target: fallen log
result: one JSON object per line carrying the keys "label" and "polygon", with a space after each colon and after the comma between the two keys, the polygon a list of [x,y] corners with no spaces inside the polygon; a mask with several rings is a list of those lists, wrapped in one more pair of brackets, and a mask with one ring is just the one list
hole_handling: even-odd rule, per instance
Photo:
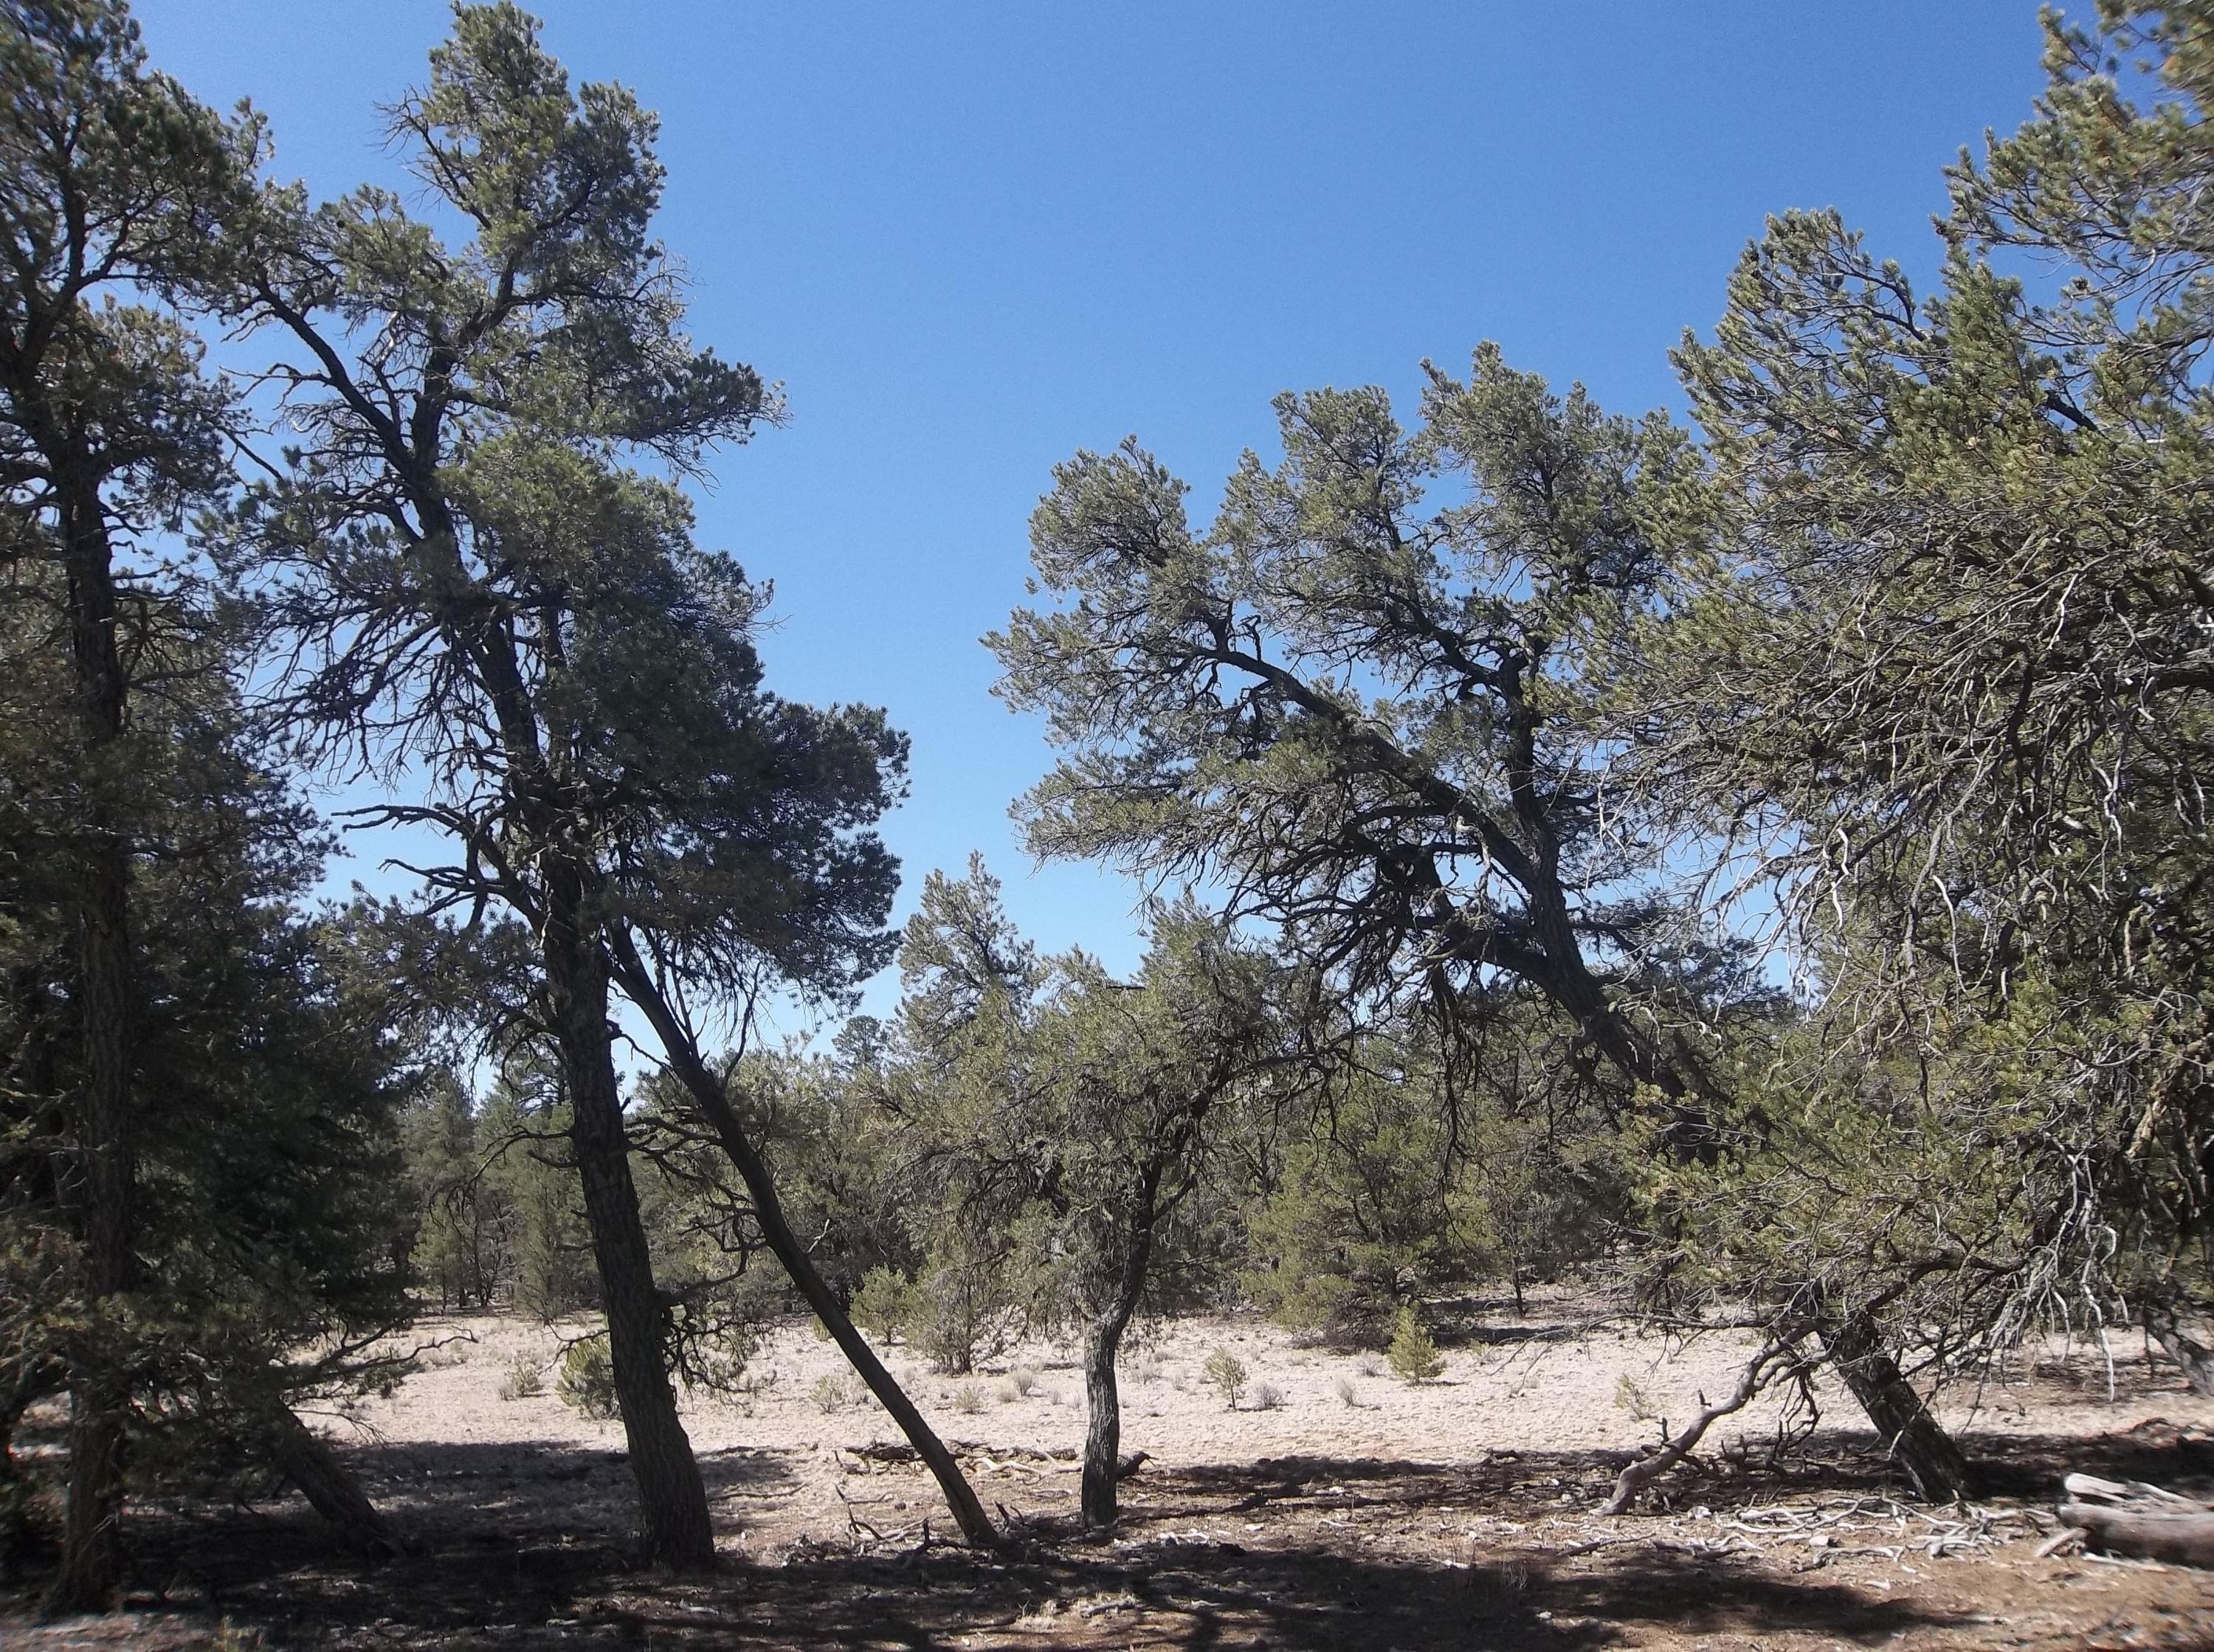
{"label": "fallen log", "polygon": [[2084,1531],[2088,1544],[2108,1552],[2214,1570],[2214,1512],[2195,1514],[2146,1513],[2091,1504],[2064,1503],[2055,1511],[2065,1524]]}
{"label": "fallen log", "polygon": [[2054,1511],[2064,1527],[2082,1529],[2088,1545],[2112,1553],[2214,1570],[2214,1507],[2145,1483],[2111,1481],[2081,1473],[2066,1476],[2063,1487],[2069,1497]]}

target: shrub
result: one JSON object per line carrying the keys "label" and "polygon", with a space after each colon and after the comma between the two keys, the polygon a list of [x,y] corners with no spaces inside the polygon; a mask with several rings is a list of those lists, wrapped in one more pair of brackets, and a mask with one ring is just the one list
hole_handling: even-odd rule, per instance
{"label": "shrub", "polygon": [[849,1312],[853,1323],[872,1339],[887,1344],[898,1336],[911,1334],[910,1326],[918,1308],[914,1286],[905,1276],[889,1267],[881,1265],[868,1270],[852,1298]]}
{"label": "shrub", "polygon": [[539,1362],[525,1354],[517,1353],[498,1386],[498,1396],[504,1402],[536,1397],[544,1392],[543,1371]]}
{"label": "shrub", "polygon": [[1202,1369],[1202,1380],[1222,1393],[1227,1408],[1235,1410],[1247,1383],[1246,1369],[1239,1360],[1226,1348],[1217,1348],[1208,1358]]}
{"label": "shrub", "polygon": [[820,1378],[809,1391],[809,1397],[820,1411],[827,1415],[859,1402],[866,1394],[865,1387],[855,1377],[833,1373]]}
{"label": "shrub", "polygon": [[911,1305],[903,1332],[915,1350],[941,1375],[968,1375],[979,1362],[994,1358],[1012,1344],[1020,1321],[1019,1311],[998,1270],[987,1262],[957,1253],[934,1260],[918,1283],[909,1287]]}
{"label": "shrub", "polygon": [[1350,1379],[1341,1375],[1336,1379],[1334,1386],[1337,1398],[1348,1408],[1359,1408],[1360,1405],[1357,1390]]}
{"label": "shrub", "polygon": [[618,1415],[619,1407],[609,1342],[604,1333],[588,1337],[570,1344],[563,1355],[555,1391],[560,1400],[589,1417],[605,1421]]}
{"label": "shrub", "polygon": [[982,1396],[974,1384],[965,1384],[956,1392],[953,1403],[957,1411],[963,1414],[975,1414],[982,1411],[984,1403]]}
{"label": "shrub", "polygon": [[1614,1394],[1614,1405],[1634,1418],[1642,1421],[1657,1419],[1659,1413],[1649,1395],[1627,1372],[1618,1377]]}
{"label": "shrub", "polygon": [[1434,1381],[1442,1374],[1446,1362],[1428,1333],[1422,1327],[1412,1308],[1403,1308],[1398,1314],[1394,1334],[1385,1354],[1393,1373],[1409,1384],[1425,1384]]}
{"label": "shrub", "polygon": [[1255,1410],[1271,1411],[1282,1407],[1286,1397],[1284,1392],[1274,1383],[1264,1381],[1254,1386],[1253,1404]]}

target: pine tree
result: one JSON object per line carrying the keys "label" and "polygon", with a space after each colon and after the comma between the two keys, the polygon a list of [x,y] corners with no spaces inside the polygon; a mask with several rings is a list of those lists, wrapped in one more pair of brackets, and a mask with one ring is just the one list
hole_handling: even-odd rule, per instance
{"label": "pine tree", "polygon": [[166,596],[161,575],[130,565],[134,524],[160,519],[220,485],[223,393],[200,373],[198,341],[158,305],[212,275],[209,255],[242,204],[258,138],[250,123],[228,125],[145,66],[135,26],[118,0],[13,0],[0,10],[0,79],[10,88],[0,127],[0,470],[6,489],[6,554],[51,564],[57,637],[72,668],[72,738],[67,838],[82,1068],[69,1100],[70,1214],[81,1241],[89,1331],[71,1355],[73,1417],[64,1562],[51,1600],[56,1609],[89,1609],[105,1603],[119,1577],[123,1439],[129,1386],[117,1359],[138,1272],[137,1123],[145,1111],[138,1020],[141,1001],[131,901],[136,827],[132,777],[144,759],[132,723],[135,680],[147,666],[132,616],[149,585]]}
{"label": "pine tree", "polygon": [[293,339],[291,414],[312,437],[290,476],[255,494],[229,528],[233,554],[263,572],[276,612],[303,648],[293,704],[336,754],[407,753],[436,783],[430,800],[394,799],[382,815],[447,833],[457,858],[422,871],[443,899],[513,911],[537,940],[535,1019],[558,1057],[650,1553],[673,1564],[703,1565],[713,1556],[703,1486],[678,1417],[664,1356],[670,1326],[639,1211],[609,1033],[611,994],[630,997],[662,1042],[669,1070],[738,1167],[765,1240],[947,1484],[971,1536],[989,1537],[981,1505],[817,1277],[722,1081],[700,1052],[688,995],[725,996],[764,973],[835,996],[881,962],[896,865],[867,827],[896,796],[906,747],[873,710],[795,706],[766,692],[750,636],[764,598],[732,562],[693,544],[689,507],[676,486],[618,462],[626,454],[684,472],[776,411],[757,375],[691,346],[674,272],[648,230],[662,185],[651,120],[621,88],[570,85],[523,13],[505,5],[461,7],[425,88],[396,105],[394,125],[424,184],[469,228],[466,242],[448,247],[391,196],[369,190],[309,212],[295,192],[271,195],[249,267],[247,316]]}

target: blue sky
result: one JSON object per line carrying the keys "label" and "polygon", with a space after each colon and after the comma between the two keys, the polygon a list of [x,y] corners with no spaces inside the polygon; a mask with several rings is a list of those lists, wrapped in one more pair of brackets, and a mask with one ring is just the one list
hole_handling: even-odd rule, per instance
{"label": "blue sky", "polygon": [[[775,583],[780,627],[765,643],[772,686],[793,698],[883,704],[914,741],[911,798],[885,829],[908,871],[904,913],[925,872],[982,850],[1004,879],[1017,921],[1049,950],[1080,942],[1117,965],[1135,961],[1128,887],[1085,868],[1029,869],[1006,808],[1050,761],[1038,728],[989,697],[995,666],[976,641],[1023,598],[1026,519],[1056,460],[1135,434],[1192,483],[1201,513],[1242,448],[1267,445],[1276,391],[1377,381],[1411,405],[1424,356],[1458,370],[1480,338],[1499,339],[1514,365],[1585,384],[1620,411],[1681,404],[1665,357],[1683,330],[1714,321],[1731,264],[1770,211],[1832,204],[1912,271],[1934,268],[1942,167],[1989,128],[2019,123],[2040,83],[2035,6],[2027,0],[1507,4],[830,4],[547,0],[544,40],[577,79],[621,80],[661,115],[670,182],[662,234],[690,271],[694,334],[786,385],[791,422],[723,456],[700,507],[702,534]],[[139,0],[153,60],[213,103],[250,96],[272,121],[279,171],[329,195],[364,180],[400,181],[374,107],[419,80],[449,14],[427,0]]]}

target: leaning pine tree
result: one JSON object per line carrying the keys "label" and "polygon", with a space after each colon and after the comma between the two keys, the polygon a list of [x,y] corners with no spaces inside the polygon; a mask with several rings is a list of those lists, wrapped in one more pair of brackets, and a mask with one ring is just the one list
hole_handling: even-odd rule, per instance
{"label": "leaning pine tree", "polygon": [[[2202,1393],[2214,1393],[2214,1356],[2187,1326],[2214,1307],[2213,881],[2205,777],[2214,769],[2214,594],[2206,577],[2214,448],[2204,351],[2214,329],[2207,107],[2214,100],[2214,6],[2102,3],[2096,32],[2047,18],[2047,88],[2031,121],[1955,169],[1941,279],[1924,295],[1829,212],[1784,214],[1744,256],[1711,338],[1687,340],[1678,359],[1713,459],[1714,558],[1690,566],[1649,657],[1639,785],[1709,832],[1718,824],[1764,850],[1774,890],[1826,985],[1822,1011],[1784,1047],[1805,1104],[1775,1119],[1705,1244],[1772,1273],[1787,1251],[1816,1249],[1862,1283],[1882,1275],[1893,1321],[1917,1324],[1932,1356],[1960,1365],[1985,1361],[2038,1326],[2139,1320]],[[1884,1216],[1876,1241],[1834,1242],[1838,1193]],[[2024,284],[2007,267],[2024,253],[2059,279]]]}
{"label": "leaning pine tree", "polygon": [[[1281,464],[1245,455],[1210,529],[1194,530],[1181,483],[1135,443],[1065,463],[1032,520],[1033,565],[1056,607],[1018,613],[992,644],[1006,669],[1000,692],[1017,709],[1042,710],[1067,756],[1028,800],[1029,841],[1041,855],[1105,857],[1141,875],[1217,880],[1233,917],[1271,923],[1292,952],[1335,976],[1349,1003],[1380,1014],[1414,988],[1447,1019],[1483,1005],[1486,984],[1508,980],[1542,996],[1644,1101],[1657,1165],[1713,1163],[1729,1153],[1740,1112],[1723,1033],[1764,995],[1739,946],[1716,937],[1670,889],[1669,863],[1610,790],[1622,732],[1613,710],[1639,657],[1633,644],[1681,563],[1702,546],[1701,457],[1667,419],[1607,417],[1579,390],[1560,399],[1484,346],[1466,383],[1432,369],[1419,430],[1403,430],[1379,390],[1287,394],[1277,402]],[[1948,1498],[1965,1483],[1966,1466],[1882,1345],[1873,1299],[1845,1290],[1783,1293],[1764,1327],[1777,1346],[1813,1339],[1844,1374],[1926,1496]],[[1425,503],[1442,485],[1458,502]]]}
{"label": "leaning pine tree", "polygon": [[536,1023],[559,1057],[648,1551],[667,1564],[701,1565],[713,1554],[704,1488],[676,1411],[665,1356],[674,1329],[654,1276],[633,1180],[609,1028],[612,993],[630,997],[663,1041],[670,1067],[743,1175],[764,1238],[933,1465],[972,1539],[991,1529],[949,1456],[850,1326],[781,1214],[775,1191],[719,1074],[702,1056],[688,1000],[768,977],[834,996],[882,962],[896,865],[867,828],[896,795],[906,747],[874,710],[798,707],[766,693],[749,636],[764,597],[729,559],[696,548],[682,493],[618,461],[629,454],[686,473],[713,442],[740,441],[775,408],[755,373],[694,348],[682,333],[679,283],[647,228],[661,192],[652,121],[621,88],[570,85],[524,13],[505,5],[458,7],[453,39],[433,53],[429,86],[391,111],[421,182],[470,232],[450,247],[388,193],[368,189],[311,211],[295,191],[272,192],[248,260],[246,320],[289,336],[295,348],[276,373],[304,447],[287,476],[255,493],[223,532],[297,645],[291,705],[328,755],[407,759],[432,795],[387,804],[381,818],[443,832],[457,850],[452,863],[419,869],[450,903],[511,909],[536,938]]}

